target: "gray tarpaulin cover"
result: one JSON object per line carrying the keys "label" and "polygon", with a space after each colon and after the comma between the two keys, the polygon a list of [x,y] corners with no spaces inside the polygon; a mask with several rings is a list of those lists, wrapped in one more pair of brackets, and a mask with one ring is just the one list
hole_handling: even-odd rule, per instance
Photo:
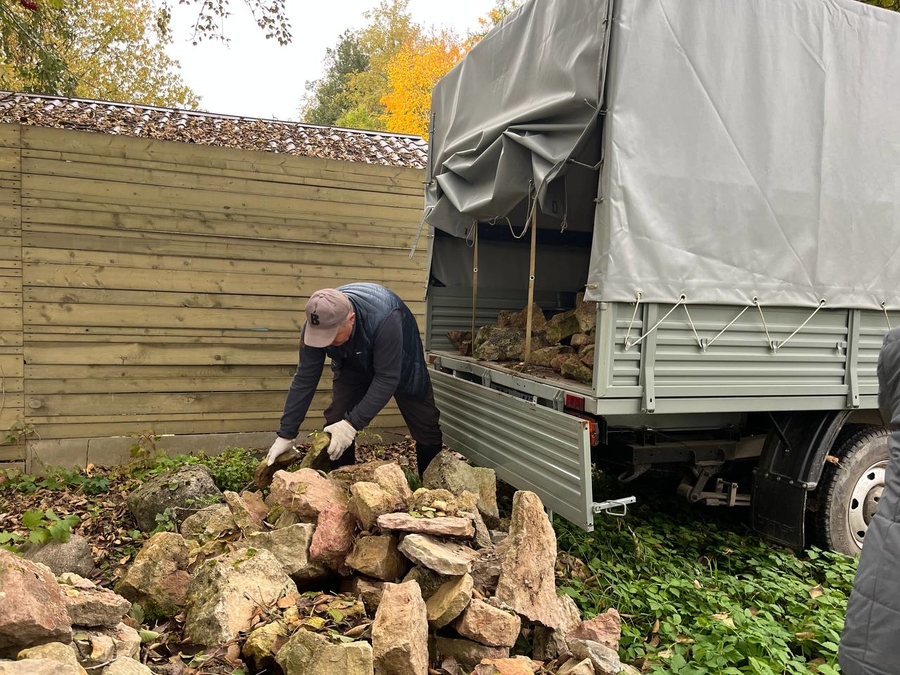
{"label": "gray tarpaulin cover", "polygon": [[[900,309],[900,131],[895,112],[900,109],[900,15],[849,0],[615,0],[605,87],[603,81],[605,0],[540,0],[528,3],[479,45],[435,90],[430,172],[435,181],[426,193],[427,222],[458,236],[471,221],[504,214],[525,195],[529,179],[546,186],[578,151],[601,88],[605,88],[604,158],[586,298],[594,300],[632,301],[639,290],[644,300],[673,303],[684,293],[689,303],[750,304],[755,296],[765,305],[815,306],[823,298],[828,306]],[[567,197],[588,200],[598,196],[590,193]]]}

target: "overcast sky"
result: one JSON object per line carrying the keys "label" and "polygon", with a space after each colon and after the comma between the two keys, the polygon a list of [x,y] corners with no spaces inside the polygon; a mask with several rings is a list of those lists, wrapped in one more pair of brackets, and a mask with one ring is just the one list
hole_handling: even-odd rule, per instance
{"label": "overcast sky", "polygon": [[[214,41],[192,46],[190,39],[192,21],[196,16],[189,8],[173,3],[172,19],[174,42],[169,49],[170,55],[180,61],[184,82],[202,97],[200,108],[215,113],[292,120],[297,120],[306,81],[320,77],[325,50],[336,45],[338,37],[346,30],[360,28],[366,23],[363,13],[377,5],[379,0],[286,0],[294,38],[289,46],[282,47],[272,40],[267,40],[253,21],[243,2],[235,1],[229,4],[235,16],[229,18],[224,28],[231,41],[228,47]],[[450,28],[462,34],[477,26],[478,17],[485,15],[494,4],[493,0],[411,0],[409,7],[415,21],[428,25]]]}

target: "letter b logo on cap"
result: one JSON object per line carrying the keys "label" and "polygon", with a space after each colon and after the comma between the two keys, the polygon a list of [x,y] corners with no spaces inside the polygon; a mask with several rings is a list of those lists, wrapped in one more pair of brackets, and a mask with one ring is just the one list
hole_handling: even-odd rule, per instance
{"label": "letter b logo on cap", "polygon": [[313,326],[317,326],[320,324],[320,320],[318,314],[314,313],[312,313],[309,318],[310,322]]}

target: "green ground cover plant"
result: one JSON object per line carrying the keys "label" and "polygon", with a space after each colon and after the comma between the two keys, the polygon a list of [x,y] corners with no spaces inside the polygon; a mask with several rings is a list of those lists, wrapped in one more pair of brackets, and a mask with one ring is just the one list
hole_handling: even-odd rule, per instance
{"label": "green ground cover plant", "polygon": [[560,549],[585,562],[581,572],[557,581],[561,591],[571,596],[588,617],[614,606],[624,618],[620,655],[624,661],[649,662],[653,672],[687,675],[720,674],[837,673],[837,649],[857,561],[813,548],[799,554],[770,544],[751,533],[740,520],[740,513],[691,507],[674,500],[663,501],[650,497],[629,510],[627,518],[598,516],[594,533],[587,533],[558,518],[554,522]]}

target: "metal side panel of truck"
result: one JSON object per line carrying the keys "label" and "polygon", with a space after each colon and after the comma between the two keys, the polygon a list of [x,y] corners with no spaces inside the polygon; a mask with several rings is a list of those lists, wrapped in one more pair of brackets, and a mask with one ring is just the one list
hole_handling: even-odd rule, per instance
{"label": "metal side panel of truck", "polygon": [[[700,306],[678,307],[649,335],[643,332],[672,308],[652,304],[635,306],[622,303],[600,303],[597,314],[593,384],[523,374],[503,365],[456,355],[445,338],[446,330],[466,328],[469,318],[459,306],[471,303],[471,289],[431,288],[428,299],[426,341],[433,359],[435,396],[442,413],[442,427],[449,443],[481,465],[494,468],[502,479],[519,488],[535,490],[552,510],[590,531],[596,509],[591,480],[591,450],[588,425],[578,412],[601,417],[607,425],[664,429],[707,428],[737,424],[746,412],[849,410],[870,421],[877,406],[876,360],[889,323],[900,326],[900,313],[822,309],[810,318],[810,309],[784,308],[747,311],[740,307]],[[497,310],[521,304],[521,294],[506,294],[481,303],[496,318]],[[490,314],[478,323],[489,323]]]}

